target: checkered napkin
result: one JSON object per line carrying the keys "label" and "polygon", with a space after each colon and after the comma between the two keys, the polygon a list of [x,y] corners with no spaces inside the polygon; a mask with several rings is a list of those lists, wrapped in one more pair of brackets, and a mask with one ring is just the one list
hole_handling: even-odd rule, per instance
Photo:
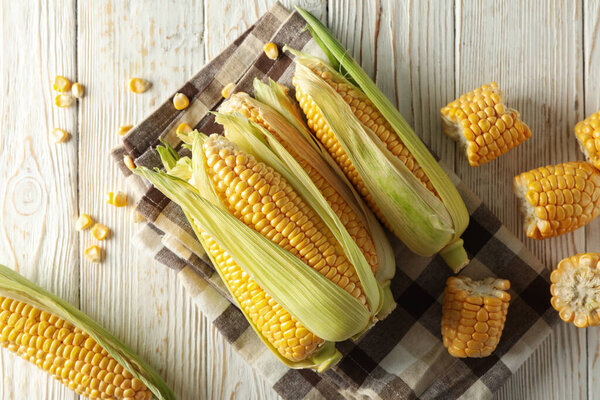
{"label": "checkered napkin", "polygon": [[235,304],[197,241],[180,208],[146,182],[130,172],[122,161],[127,154],[138,164],[152,168],[161,165],[154,147],[161,138],[186,154],[174,132],[183,121],[205,133],[223,132],[209,111],[215,109],[221,101],[221,89],[230,82],[236,83],[236,91],[252,92],[252,79],[269,77],[290,87],[294,66],[289,54],[283,54],[275,61],[268,59],[262,50],[264,43],[271,41],[317,55],[323,54],[305,29],[302,17],[277,4],[179,90],[191,99],[190,107],[182,111],[175,110],[170,98],[125,137],[121,146],[113,150],[112,154],[138,196],[136,208],[147,220],[139,230],[135,241],[158,261],[176,270],[184,287],[204,314],[245,359],[248,363],[261,372],[277,393],[285,399],[352,398],[396,399],[415,398],[489,398],[525,360],[549,333],[557,317],[549,302],[549,271],[499,221],[491,212],[451,171],[447,171],[463,198],[471,216],[471,221],[463,236],[466,249],[472,261],[462,274],[476,278],[496,276],[510,279],[512,300],[500,344],[492,356],[481,359],[454,359],[442,345],[440,330],[442,291],[451,272],[440,257],[425,258],[414,255],[394,238],[389,237],[395,249],[398,270],[390,286],[399,307],[386,319],[378,323],[357,342],[347,341],[336,345],[344,357],[337,366],[322,374],[307,370],[292,370],[280,363],[259,339]]}

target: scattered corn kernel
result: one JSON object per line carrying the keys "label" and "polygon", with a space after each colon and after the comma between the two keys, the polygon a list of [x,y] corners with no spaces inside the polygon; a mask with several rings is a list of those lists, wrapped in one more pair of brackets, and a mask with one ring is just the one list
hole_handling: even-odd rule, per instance
{"label": "scattered corn kernel", "polygon": [[221,92],[221,94],[223,98],[227,98],[231,95],[233,90],[235,86],[235,83],[231,82],[226,85],[223,88]]}
{"label": "scattered corn kernel", "polygon": [[74,99],[71,95],[63,94],[58,94],[55,98],[55,102],[56,106],[63,108],[69,107],[73,104],[74,100]]}
{"label": "scattered corn kernel", "polygon": [[127,195],[124,193],[119,191],[114,195],[112,203],[115,207],[123,207],[127,205]]}
{"label": "scattered corn kernel", "polygon": [[124,125],[119,128],[119,132],[118,132],[120,136],[124,136],[127,132],[133,128],[133,125]]}
{"label": "scattered corn kernel", "polygon": [[174,106],[177,110],[182,110],[186,109],[189,105],[189,99],[185,94],[181,93],[176,93],[173,98],[173,102]]}
{"label": "scattered corn kernel", "polygon": [[87,259],[92,262],[97,263],[102,261],[103,253],[102,249],[98,246],[97,245],[93,245],[85,249],[84,254]]}
{"label": "scattered corn kernel", "polygon": [[73,96],[74,97],[79,99],[83,97],[85,92],[85,88],[84,87],[81,83],[77,82],[72,85],[71,93]]}
{"label": "scattered corn kernel", "polygon": [[129,85],[130,90],[135,93],[139,94],[145,92],[150,88],[151,84],[150,82],[142,78],[137,78],[137,77],[131,79]]}
{"label": "scattered corn kernel", "polygon": [[135,169],[136,167],[134,162],[132,158],[128,155],[124,155],[123,160],[125,165],[131,170]]}
{"label": "scattered corn kernel", "polygon": [[444,345],[452,356],[461,358],[468,357],[487,357],[494,351],[500,339],[504,326],[510,299],[510,294],[506,292],[510,287],[510,281],[502,279],[488,278],[479,281],[475,281],[467,277],[450,277],[447,281],[443,301],[441,331]]}
{"label": "scattered corn kernel", "polygon": [[145,221],[145,217],[140,213],[137,210],[133,209],[131,215],[131,219],[133,223],[139,223]]}
{"label": "scattered corn kernel", "polygon": [[272,42],[268,42],[270,43],[266,43],[264,47],[264,51],[268,58],[275,60],[277,59],[279,55],[279,51],[277,45]]}
{"label": "scattered corn kernel", "polygon": [[50,135],[54,143],[59,143],[64,142],[69,140],[70,136],[70,134],[63,130],[58,128],[53,128]]}
{"label": "scattered corn kernel", "polygon": [[176,132],[177,135],[183,134],[186,134],[192,132],[192,130],[191,126],[186,123],[182,123],[177,127]]}
{"label": "scattered corn kernel", "polygon": [[105,202],[112,205],[113,203],[114,197],[114,193],[112,192],[107,192],[105,195]]}
{"label": "scattered corn kernel", "polygon": [[53,86],[54,90],[60,92],[68,92],[71,87],[71,81],[68,79],[62,76],[56,76],[55,79]]}
{"label": "scattered corn kernel", "polygon": [[104,225],[99,223],[95,223],[92,228],[92,235],[98,240],[104,240],[108,238],[110,234],[110,232],[109,228]]}
{"label": "scattered corn kernel", "polygon": [[81,214],[78,218],[75,224],[75,228],[78,232],[79,231],[85,230],[91,227],[94,222],[92,218],[89,215],[85,214]]}

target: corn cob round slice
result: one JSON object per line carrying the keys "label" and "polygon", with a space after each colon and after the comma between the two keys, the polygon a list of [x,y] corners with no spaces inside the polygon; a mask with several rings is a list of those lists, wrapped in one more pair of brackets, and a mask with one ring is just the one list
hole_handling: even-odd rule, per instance
{"label": "corn cob round slice", "polygon": [[467,277],[450,277],[447,281],[443,302],[441,330],[444,345],[452,356],[461,358],[468,357],[487,357],[494,351],[500,339],[504,327],[510,299],[510,295],[506,292],[510,287],[510,281],[502,279],[489,278],[479,281],[474,281]]}
{"label": "corn cob round slice", "polygon": [[600,168],[600,110],[584,120],[577,123],[574,128],[576,137],[582,151],[585,155],[587,160],[593,164],[596,168]]}
{"label": "corn cob round slice", "polygon": [[252,121],[260,125],[270,132],[296,160],[299,164],[306,172],[345,226],[353,240],[357,243],[371,267],[372,272],[375,274],[378,268],[378,261],[375,245],[367,227],[363,221],[341,194],[327,181],[319,171],[297,153],[288,142],[282,138],[276,130],[272,128],[268,122],[264,120],[259,108],[255,106],[248,94],[242,92],[238,92],[233,95],[225,102],[220,106],[219,110],[223,112],[238,112],[242,114]]}
{"label": "corn cob round slice", "polygon": [[280,175],[270,167],[261,162],[257,162],[252,156],[240,150],[225,138],[213,134],[202,146],[206,168],[213,187],[223,206],[241,221],[287,251],[296,256],[365,305],[366,298],[354,267],[348,260],[342,248],[321,219]]}
{"label": "corn cob round slice", "polygon": [[560,318],[564,321],[572,323],[579,328],[583,328],[600,324],[600,253],[582,253],[563,259],[551,274],[551,285],[550,290],[552,295],[551,304],[559,313]]}
{"label": "corn cob round slice", "polygon": [[[341,96],[351,109],[353,114],[367,127],[373,131],[385,145],[388,150],[402,162],[425,187],[433,193],[437,194],[425,172],[420,166],[385,119],[365,94],[350,83],[334,75],[322,64],[314,63],[309,66],[312,71],[319,76]],[[308,125],[317,138],[324,146],[376,215],[393,232],[393,227],[386,219],[333,132],[323,117],[318,107],[310,96],[303,91],[295,76],[293,82],[296,92],[296,97],[307,119]]]}
{"label": "corn cob round slice", "polygon": [[525,218],[525,230],[528,237],[535,239],[543,239],[560,235],[577,229],[585,225],[600,214],[600,172],[588,163],[577,161],[550,166],[542,167],[517,175],[514,179],[514,191],[521,201],[522,211]]}
{"label": "corn cob round slice", "polygon": [[5,297],[0,297],[0,345],[49,373],[53,377],[80,395],[93,399],[106,398],[129,399],[152,399],[152,394],[141,381],[136,378],[113,358],[107,351],[85,332],[57,316],[38,309],[26,303]]}
{"label": "corn cob round slice", "polygon": [[518,111],[506,107],[503,93],[496,82],[492,82],[461,96],[441,109],[444,133],[451,138],[460,142],[465,151],[470,165],[476,167],[486,163],[502,155],[531,137],[531,131],[527,125],[522,122]]}

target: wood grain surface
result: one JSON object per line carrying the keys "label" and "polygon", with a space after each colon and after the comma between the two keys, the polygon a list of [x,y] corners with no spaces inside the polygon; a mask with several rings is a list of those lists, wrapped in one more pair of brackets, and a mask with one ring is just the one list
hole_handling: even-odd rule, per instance
{"label": "wood grain surface", "polygon": [[[131,207],[117,210],[104,202],[104,192],[127,189],[107,152],[119,141],[118,126],[138,122],[268,9],[273,0],[197,0],[181,1],[103,0],[3,1],[0,13],[0,235],[0,263],[11,266],[29,278],[81,308],[148,360],[182,399],[277,399],[276,394],[228,345],[193,306],[172,272],[151,260],[129,243],[136,228],[130,220]],[[566,255],[584,251],[600,251],[600,220],[570,235],[537,243],[525,238],[511,183],[513,174],[539,166],[583,158],[572,135],[575,122],[600,109],[600,0],[561,1],[397,0],[286,0],[285,6],[302,5],[326,22],[395,104],[424,140],[489,206],[499,217],[550,269]],[[497,399],[594,399],[600,389],[600,335],[596,329],[581,330],[559,323],[553,333],[496,395]],[[439,109],[454,97],[492,80],[499,82],[511,107],[517,108],[534,133],[530,140],[500,159],[476,169],[469,167],[463,154],[441,133]],[[0,399],[75,399],[75,395],[26,362],[0,350]],[[88,232],[75,232],[72,222],[80,212],[86,212],[112,229],[112,237],[101,244],[107,256],[103,264],[90,264],[81,254],[94,240]],[[55,108],[51,82],[57,74],[85,84],[86,96],[69,109]],[[135,95],[126,88],[129,78],[144,77],[154,84],[146,94]],[[56,145],[47,136],[53,127],[63,128],[73,135],[69,142]]]}

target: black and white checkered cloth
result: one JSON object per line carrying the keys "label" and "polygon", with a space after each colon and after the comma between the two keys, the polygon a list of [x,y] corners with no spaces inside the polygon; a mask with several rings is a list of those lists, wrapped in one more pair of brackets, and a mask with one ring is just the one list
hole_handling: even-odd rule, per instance
{"label": "black and white checkered cloth", "polygon": [[447,171],[463,198],[472,218],[463,238],[472,263],[462,273],[475,278],[495,276],[509,279],[512,284],[511,301],[504,331],[497,350],[489,357],[480,359],[456,359],[450,356],[442,344],[440,329],[442,295],[446,279],[452,273],[439,256],[426,258],[414,255],[393,237],[391,241],[395,249],[398,269],[390,287],[399,306],[388,318],[378,323],[357,342],[348,341],[336,344],[344,357],[338,365],[322,374],[307,370],[292,370],[281,364],[262,343],[231,299],[179,208],[146,182],[131,173],[123,163],[123,156],[128,153],[138,166],[160,167],[160,160],[154,148],[160,137],[184,152],[174,130],[183,121],[205,133],[223,132],[208,112],[215,109],[222,99],[220,90],[230,82],[236,83],[236,91],[252,92],[252,79],[269,77],[289,87],[295,66],[288,54],[282,54],[276,61],[268,59],[262,50],[264,43],[272,41],[280,47],[284,44],[318,56],[321,52],[307,31],[302,17],[277,4],[179,90],[191,99],[190,107],[182,111],[174,110],[171,97],[125,137],[122,145],[111,152],[139,197],[136,208],[147,220],[138,233],[135,241],[162,263],[178,271],[178,276],[188,292],[203,313],[246,360],[252,366],[257,369],[284,399],[313,399],[364,398],[386,399],[489,398],[526,359],[549,333],[557,317],[549,302],[549,272],[497,218],[451,171]]}

